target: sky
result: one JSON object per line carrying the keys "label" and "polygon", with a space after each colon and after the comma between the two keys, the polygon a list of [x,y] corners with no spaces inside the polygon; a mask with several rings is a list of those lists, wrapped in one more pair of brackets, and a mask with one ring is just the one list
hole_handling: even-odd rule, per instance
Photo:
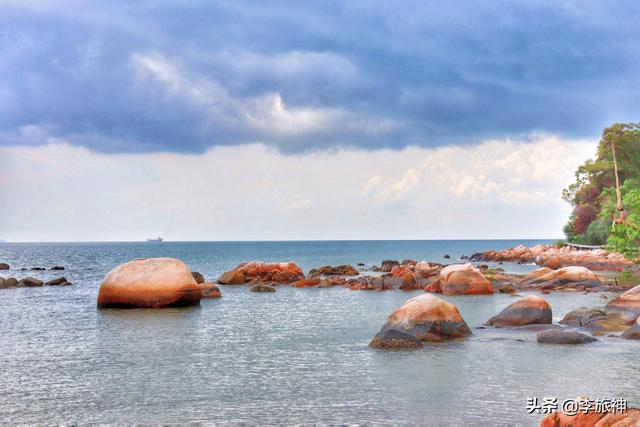
{"label": "sky", "polygon": [[400,1],[215,1],[100,2],[0,0],[0,227],[0,238],[12,241],[81,241],[140,240],[159,235],[171,240],[558,238],[571,210],[559,197],[579,164],[593,155],[602,129],[615,122],[637,121],[640,86],[640,45],[636,29],[640,11],[634,1]]}

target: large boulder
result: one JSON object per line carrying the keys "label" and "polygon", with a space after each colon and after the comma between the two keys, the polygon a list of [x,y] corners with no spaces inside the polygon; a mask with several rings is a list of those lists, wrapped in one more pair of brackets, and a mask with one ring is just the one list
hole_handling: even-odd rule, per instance
{"label": "large boulder", "polygon": [[501,312],[487,321],[488,325],[496,327],[509,327],[522,326],[534,324],[552,324],[552,313],[550,305],[544,299],[534,295],[529,295],[513,303],[507,307]]}
{"label": "large boulder", "polygon": [[631,324],[637,320],[640,315],[640,284],[622,294],[605,305],[605,311],[608,313],[618,313],[623,316],[628,324]]}
{"label": "large boulder", "polygon": [[19,282],[18,281],[16,278],[10,277],[8,278],[3,279],[3,281],[0,285],[0,287],[5,288],[12,288],[17,286]]}
{"label": "large boulder", "polygon": [[2,263],[4,262],[0,263],[0,270],[8,270],[10,269],[10,265],[6,263]]}
{"label": "large boulder", "polygon": [[537,270],[527,275],[524,281],[527,286],[545,289],[585,289],[603,286],[604,284],[600,278],[587,268],[578,266],[572,266],[561,268],[556,270],[552,270],[545,267]]}
{"label": "large boulder", "polygon": [[148,259],[138,259],[119,265],[107,274],[100,287],[97,303],[99,307],[110,308],[156,308],[199,304],[201,297],[201,291],[187,266],[181,260],[170,258],[150,258]]}
{"label": "large boulder", "polygon": [[490,281],[477,269],[471,263],[465,264],[456,264],[445,267],[440,271],[438,279],[438,285],[442,293],[446,295],[469,295],[492,294],[494,293],[493,287]]}
{"label": "large boulder", "polygon": [[[391,278],[397,279],[394,284],[394,281],[390,281],[391,285],[396,284],[399,289],[406,290],[412,290],[421,289],[423,286],[418,285],[413,271],[412,271],[407,267],[402,265],[398,265],[393,267],[390,273]],[[384,281],[389,281],[386,277]]]}
{"label": "large boulder", "polygon": [[542,265],[547,268],[554,270],[556,270],[562,267],[562,261],[557,256],[553,256],[544,260],[541,264]]}
{"label": "large boulder", "polygon": [[309,270],[309,276],[328,275],[356,276],[360,274],[353,266],[349,265],[339,265],[334,267],[330,266],[325,266]]}
{"label": "large boulder", "polygon": [[456,306],[450,303],[430,294],[425,294],[410,299],[390,315],[378,334],[371,341],[370,346],[376,348],[411,348],[420,347],[422,341],[440,341],[448,339],[464,337],[470,335],[471,331],[460,314]]}
{"label": "large boulder", "polygon": [[595,338],[589,334],[576,331],[557,329],[548,329],[537,333],[537,343],[554,344],[583,344],[595,341]]}
{"label": "large boulder", "polygon": [[303,279],[304,275],[301,269],[295,263],[291,262],[268,263],[264,262],[250,262],[241,264],[233,270],[225,273],[218,278],[218,282],[222,284],[242,284],[252,282],[273,283],[291,283]]}
{"label": "large boulder", "polygon": [[222,296],[219,287],[215,284],[208,282],[198,283],[198,287],[201,289],[202,298],[219,298]]}

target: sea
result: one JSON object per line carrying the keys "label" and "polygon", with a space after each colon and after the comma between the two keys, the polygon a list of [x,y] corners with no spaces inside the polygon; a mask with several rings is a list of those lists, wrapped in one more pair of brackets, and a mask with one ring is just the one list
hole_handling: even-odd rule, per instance
{"label": "sea", "polygon": [[[631,406],[640,406],[640,368],[635,365],[640,343],[607,336],[584,346],[558,346],[537,344],[534,331],[483,329],[482,324],[516,299],[510,295],[442,297],[456,305],[474,334],[466,339],[427,345],[420,350],[388,351],[367,347],[390,313],[421,291],[354,292],[343,287],[298,289],[279,285],[276,293],[251,293],[248,286],[221,286],[223,298],[203,301],[196,307],[160,309],[97,309],[96,300],[101,281],[114,266],[138,257],[176,257],[211,281],[243,261],[294,261],[305,270],[324,265],[352,264],[379,265],[383,259],[409,259],[448,263],[460,262],[461,256],[492,249],[551,242],[543,240],[436,240],[428,241],[147,242],[131,243],[0,243],[0,261],[12,265],[10,271],[0,271],[0,276],[21,278],[29,275],[45,280],[64,275],[74,286],[8,289],[0,290],[0,423],[7,425],[386,425],[469,426],[538,425],[548,409],[584,394],[594,399],[623,399]],[[603,307],[613,294],[557,293],[543,295],[552,306],[555,322],[571,310],[582,307]],[[506,263],[500,266],[509,272],[526,272],[536,266]],[[64,265],[65,271],[29,271],[33,267],[46,267]]]}

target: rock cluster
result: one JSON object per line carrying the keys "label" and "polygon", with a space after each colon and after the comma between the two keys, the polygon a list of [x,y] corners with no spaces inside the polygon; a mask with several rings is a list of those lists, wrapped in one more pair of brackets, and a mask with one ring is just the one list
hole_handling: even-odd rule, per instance
{"label": "rock cluster", "polygon": [[525,263],[534,262],[552,269],[556,269],[565,266],[582,266],[587,267],[592,270],[622,271],[635,265],[621,254],[609,252],[603,249],[587,250],[580,250],[567,246],[561,248],[551,245],[542,245],[540,244],[530,248],[520,245],[516,247],[500,251],[492,250],[472,255],[470,259],[474,261],[515,262]]}
{"label": "rock cluster", "polygon": [[30,277],[26,277],[19,280],[12,277],[8,278],[4,278],[0,277],[0,289],[16,288],[31,287],[54,286],[67,286],[72,284],[65,277],[61,277],[44,282],[36,278]]}
{"label": "rock cluster", "polygon": [[309,270],[309,276],[317,276],[321,275],[328,276],[332,275],[347,276],[356,276],[360,273],[353,266],[349,265],[340,265],[335,267],[329,266],[325,266]]}
{"label": "rock cluster", "polygon": [[391,348],[418,348],[423,346],[422,341],[440,341],[455,338],[460,338],[470,335],[471,331],[460,314],[456,306],[433,295],[425,294],[408,300],[405,304],[396,310],[389,316],[387,321],[369,344],[371,347],[384,349]]}
{"label": "rock cluster", "polygon": [[233,270],[224,273],[218,278],[218,283],[223,284],[243,284],[251,282],[256,283],[292,283],[304,278],[303,271],[293,262],[268,263],[262,262],[250,262],[241,264]]}

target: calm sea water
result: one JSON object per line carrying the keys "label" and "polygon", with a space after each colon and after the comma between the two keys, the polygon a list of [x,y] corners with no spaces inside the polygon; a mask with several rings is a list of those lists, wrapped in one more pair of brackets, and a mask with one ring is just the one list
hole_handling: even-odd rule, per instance
{"label": "calm sea water", "polygon": [[[626,397],[632,405],[640,405],[640,369],[637,365],[638,343],[609,337],[583,347],[537,345],[534,333],[474,329],[474,336],[464,340],[429,346],[417,351],[381,351],[368,348],[367,344],[393,310],[420,292],[355,292],[338,287],[330,289],[294,289],[281,285],[275,294],[251,294],[246,286],[222,287],[223,299],[203,301],[200,307],[158,310],[97,310],[95,303],[100,281],[112,267],[136,257],[176,256],[210,279],[246,260],[293,260],[306,270],[319,265],[363,262],[376,265],[383,259],[423,259],[442,262],[444,253],[457,257],[490,248],[505,248],[521,243],[532,245],[538,241],[374,241],[362,242],[126,243],[38,244],[0,244],[0,261],[11,263],[13,270],[1,275],[22,277],[27,274],[45,279],[58,276],[60,272],[21,272],[22,267],[65,265],[64,274],[75,286],[0,290],[0,420],[5,424],[211,424],[218,423],[249,424],[486,425],[536,425],[543,416],[526,414],[527,397],[557,396],[560,400],[581,395],[603,398]],[[469,325],[476,328],[515,299],[509,296],[445,297],[457,305]],[[545,296],[553,307],[555,321],[574,308],[602,306],[611,295],[555,293]],[[507,269],[520,270],[532,267],[504,264]]]}

